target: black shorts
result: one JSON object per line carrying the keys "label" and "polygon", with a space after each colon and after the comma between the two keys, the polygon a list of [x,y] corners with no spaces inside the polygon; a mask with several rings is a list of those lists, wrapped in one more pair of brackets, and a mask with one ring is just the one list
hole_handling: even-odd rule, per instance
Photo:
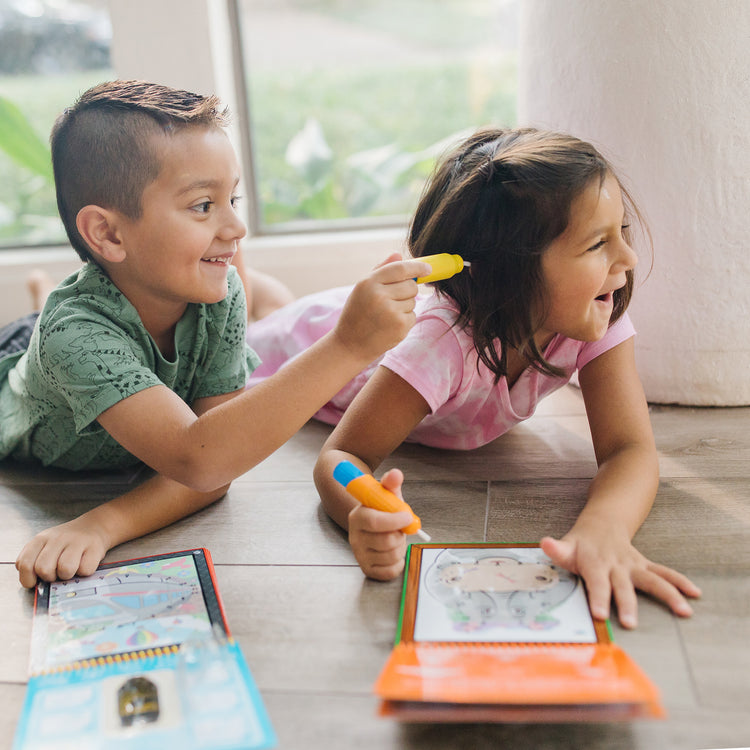
{"label": "black shorts", "polygon": [[28,348],[29,343],[39,312],[34,312],[6,325],[0,329],[0,358],[17,352],[24,351]]}

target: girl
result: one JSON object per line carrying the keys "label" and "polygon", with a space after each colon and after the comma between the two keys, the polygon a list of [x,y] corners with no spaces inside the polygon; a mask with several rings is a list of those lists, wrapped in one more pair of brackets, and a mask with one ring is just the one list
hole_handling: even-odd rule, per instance
{"label": "girl", "polygon": [[[417,303],[417,323],[405,340],[352,382],[317,417],[339,424],[325,443],[315,469],[315,480],[327,513],[348,532],[354,555],[368,577],[389,581],[403,570],[406,540],[399,530],[410,522],[403,514],[389,514],[360,506],[331,476],[335,464],[346,458],[370,473],[405,439],[440,448],[471,449],[488,443],[533,414],[539,400],[564,385],[578,372],[599,467],[578,520],[562,539],[544,538],[540,544],[553,563],[583,577],[594,617],[607,618],[613,594],[623,626],[636,626],[636,588],[664,601],[680,616],[692,614],[684,596],[699,596],[700,592],[684,575],[646,560],[630,542],[652,506],[658,483],[658,461],[644,394],[635,368],[632,325],[625,312],[631,296],[636,255],[629,245],[629,220],[639,215],[611,167],[592,145],[566,135],[529,129],[505,130],[488,129],[471,136],[440,162],[414,216],[407,243],[414,257],[449,251],[471,262],[470,270],[435,284],[435,292]],[[248,338],[265,363],[256,376],[261,378],[334,325],[346,292],[339,290],[299,301],[249,328]],[[382,477],[383,484],[399,495],[403,476],[394,469]]]}

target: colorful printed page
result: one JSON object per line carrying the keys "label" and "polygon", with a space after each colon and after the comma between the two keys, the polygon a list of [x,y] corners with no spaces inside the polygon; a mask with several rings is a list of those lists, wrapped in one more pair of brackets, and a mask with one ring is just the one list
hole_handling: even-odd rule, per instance
{"label": "colorful printed page", "polygon": [[413,640],[423,642],[596,643],[597,637],[582,583],[578,577],[561,568],[554,566],[539,548],[426,548],[422,549],[419,589]]}
{"label": "colorful printed page", "polygon": [[[213,622],[223,623],[216,604],[212,607],[213,615],[209,613],[200,575],[206,580],[208,569],[203,555],[198,551],[140,561],[133,561],[103,567],[92,575],[43,585],[37,605],[32,644],[32,674],[73,662],[111,655],[167,647],[210,635]],[[211,586],[207,595],[215,599]]]}

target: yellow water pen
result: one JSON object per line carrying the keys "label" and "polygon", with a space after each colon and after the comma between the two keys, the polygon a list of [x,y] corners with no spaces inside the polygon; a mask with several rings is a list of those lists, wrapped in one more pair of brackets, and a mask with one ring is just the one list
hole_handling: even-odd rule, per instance
{"label": "yellow water pen", "polygon": [[420,284],[438,281],[450,278],[471,265],[469,261],[464,261],[460,255],[445,253],[432,255],[415,258],[429,264],[432,268],[432,272],[426,276],[416,278],[416,282]]}

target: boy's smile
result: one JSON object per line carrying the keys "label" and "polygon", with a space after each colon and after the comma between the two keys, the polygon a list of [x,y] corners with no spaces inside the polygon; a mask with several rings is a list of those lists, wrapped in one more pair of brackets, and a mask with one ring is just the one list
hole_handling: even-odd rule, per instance
{"label": "boy's smile", "polygon": [[237,244],[247,231],[236,212],[239,166],[230,142],[223,131],[213,128],[191,127],[177,133],[156,137],[154,147],[159,150],[160,171],[157,178],[146,187],[142,196],[140,218],[132,219],[119,215],[118,228],[123,260],[106,265],[113,281],[135,306],[148,329],[176,324],[189,303],[215,303],[226,297],[228,269],[237,250]]}
{"label": "boy's smile", "polygon": [[626,284],[626,272],[635,267],[638,258],[622,237],[622,227],[624,212],[621,193],[617,180],[609,174],[601,186],[595,180],[572,204],[570,222],[566,230],[549,245],[542,258],[546,297],[546,317],[537,338],[545,343],[556,333],[581,341],[595,341],[603,337],[609,325],[614,303],[614,291]]}

